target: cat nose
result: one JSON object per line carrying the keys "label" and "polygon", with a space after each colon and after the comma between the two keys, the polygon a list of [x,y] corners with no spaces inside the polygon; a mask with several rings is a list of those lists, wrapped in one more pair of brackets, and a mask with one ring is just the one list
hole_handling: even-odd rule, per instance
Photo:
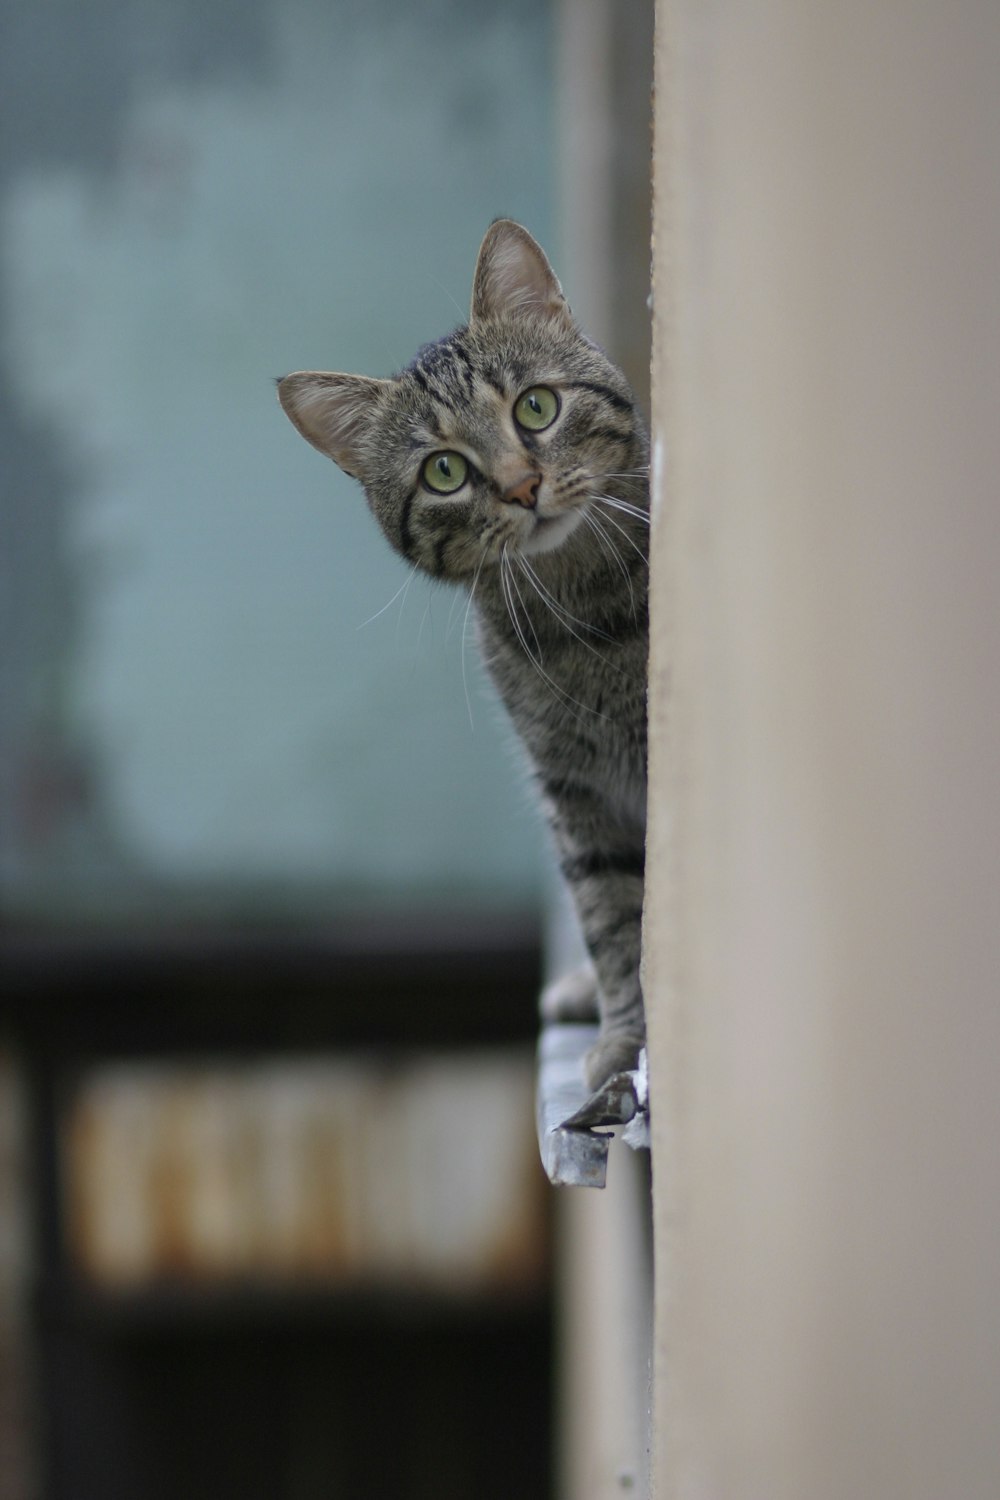
{"label": "cat nose", "polygon": [[528,473],[502,495],[502,500],[506,503],[517,503],[526,508],[532,509],[536,507],[538,499],[538,493],[542,476],[537,473]]}

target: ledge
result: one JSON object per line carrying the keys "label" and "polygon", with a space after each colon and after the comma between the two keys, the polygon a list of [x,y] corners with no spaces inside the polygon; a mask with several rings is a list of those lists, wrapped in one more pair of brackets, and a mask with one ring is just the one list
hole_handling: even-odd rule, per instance
{"label": "ledge", "polygon": [[592,1095],[585,1081],[583,1063],[586,1052],[598,1037],[597,1025],[554,1022],[541,1029],[537,1053],[536,1120],[540,1157],[548,1178],[554,1185],[604,1188],[606,1180],[607,1160],[613,1135],[612,1130],[594,1128],[624,1125],[623,1140],[634,1149],[648,1148],[649,1141],[644,1052],[637,1072],[619,1073]]}

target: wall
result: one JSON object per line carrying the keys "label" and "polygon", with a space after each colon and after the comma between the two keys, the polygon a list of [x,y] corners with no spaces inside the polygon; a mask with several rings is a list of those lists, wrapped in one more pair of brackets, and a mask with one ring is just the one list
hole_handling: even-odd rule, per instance
{"label": "wall", "polygon": [[1000,90],[1000,11],[990,3],[727,4],[664,0],[658,5],[654,339],[656,463],[648,955],[657,1251],[657,1497],[980,1500],[1000,1494],[997,1140],[1000,1136],[1000,905],[998,399],[1000,395]]}
{"label": "wall", "polygon": [[463,598],[412,578],[377,533],[356,486],[299,441],[275,402],[273,377],[304,366],[388,374],[466,317],[476,253],[486,225],[501,212],[519,216],[548,244],[552,242],[552,23],[547,7],[511,0],[506,5],[295,0],[218,9],[186,0],[107,0],[85,7],[11,0],[0,62],[0,375],[10,395],[0,407],[0,629],[15,645],[0,665],[0,900],[19,914],[108,916],[209,908],[322,910],[347,902],[529,903],[540,884],[540,837],[500,713],[481,675]]}

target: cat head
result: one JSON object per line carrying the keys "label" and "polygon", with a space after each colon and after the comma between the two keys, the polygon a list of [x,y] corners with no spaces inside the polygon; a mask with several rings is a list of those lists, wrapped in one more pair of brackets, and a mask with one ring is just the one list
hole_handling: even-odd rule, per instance
{"label": "cat head", "polygon": [[645,461],[645,437],[623,374],[580,332],[546,256],[527,231],[511,220],[498,220],[487,230],[476,265],[469,324],[421,350],[409,368],[391,379],[308,371],[287,375],[277,386],[281,405],[302,436],[363,484],[370,507],[391,544],[405,557],[436,577],[466,581],[499,560],[505,548],[531,555],[586,544],[588,508],[611,476],[631,472]]}

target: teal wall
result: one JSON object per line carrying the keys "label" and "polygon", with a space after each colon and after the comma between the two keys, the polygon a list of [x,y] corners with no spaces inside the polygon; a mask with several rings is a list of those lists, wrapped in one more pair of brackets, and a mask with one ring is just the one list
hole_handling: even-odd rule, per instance
{"label": "teal wall", "polygon": [[480,671],[463,598],[413,579],[376,534],[359,489],[299,439],[276,405],[272,377],[305,366],[388,374],[465,316],[478,241],[491,217],[512,214],[552,245],[554,165],[550,12],[542,3],[274,0],[223,8],[156,0],[41,6],[11,0],[17,20],[0,79],[29,114],[0,150],[0,358],[11,401],[2,426],[3,624],[18,645],[5,665],[0,870],[7,910],[114,912],[124,907],[431,903],[524,905],[542,884],[542,841],[513,742]]}

